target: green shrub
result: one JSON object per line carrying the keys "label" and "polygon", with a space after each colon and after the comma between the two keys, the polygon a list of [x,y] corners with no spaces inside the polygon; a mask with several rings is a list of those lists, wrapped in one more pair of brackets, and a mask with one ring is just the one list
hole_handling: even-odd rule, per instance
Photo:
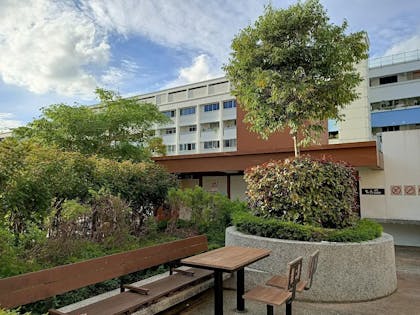
{"label": "green shrub", "polygon": [[342,242],[358,242],[367,241],[381,236],[382,228],[380,224],[366,219],[359,220],[354,226],[341,229],[330,229],[284,221],[280,219],[269,219],[255,216],[249,212],[241,211],[233,214],[233,222],[239,231],[249,234],[254,235],[271,238],[285,239],[303,241],[319,241]]}
{"label": "green shrub", "polygon": [[191,219],[187,222],[180,220],[179,225],[184,227],[189,226],[196,227],[199,233],[203,233],[207,235],[209,240],[209,247],[213,248],[223,246],[225,239],[225,229],[232,224],[231,217],[232,213],[247,208],[243,202],[233,201],[221,194],[217,193],[215,194],[207,192],[200,187],[197,186],[192,189],[170,189],[168,195],[168,202],[171,208],[178,210],[185,207],[191,214]]}
{"label": "green shrub", "polygon": [[95,191],[104,188],[112,194],[121,198],[129,202],[134,215],[133,220],[139,222],[139,228],[146,218],[151,215],[154,209],[163,204],[169,189],[177,187],[177,182],[176,177],[170,174],[162,167],[154,163],[135,163],[128,161],[120,162],[104,159],[90,158],[95,164],[94,183]]}
{"label": "green shrub", "polygon": [[357,178],[355,169],[347,165],[326,160],[315,160],[308,157],[300,157],[281,161],[272,161],[247,170],[244,178],[248,185],[247,192],[250,207],[256,215],[268,218],[277,218],[293,222],[328,228],[341,228],[353,225],[356,218],[355,214],[357,193]]}
{"label": "green shrub", "polygon": [[18,235],[25,232],[27,228],[26,222],[33,222],[41,227],[46,217],[50,215],[51,210],[56,209],[59,214],[65,200],[75,200],[79,203],[84,204],[92,202],[97,192],[105,191],[112,195],[121,197],[125,202],[129,203],[133,213],[132,222],[137,224],[139,230],[145,218],[152,213],[152,210],[163,203],[169,188],[177,186],[176,178],[159,165],[150,162],[144,163],[120,162],[92,157],[87,157],[77,152],[64,152],[54,148],[44,147],[37,143],[27,141],[19,142],[11,137],[0,143],[0,218],[9,225],[14,234]]}

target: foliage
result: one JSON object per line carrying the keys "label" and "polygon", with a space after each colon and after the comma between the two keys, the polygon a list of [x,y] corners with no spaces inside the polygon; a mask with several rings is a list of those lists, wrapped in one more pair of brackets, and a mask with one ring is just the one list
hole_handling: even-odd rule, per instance
{"label": "foliage", "polygon": [[18,311],[20,310],[8,310],[0,309],[0,315],[31,315],[31,313],[29,312],[22,313]]}
{"label": "foliage", "polygon": [[155,208],[163,203],[167,194],[169,188],[177,186],[177,179],[160,166],[154,163],[134,163],[129,161],[117,162],[112,160],[89,158],[95,162],[94,183],[97,191],[99,187],[106,188],[111,194],[121,196],[121,198],[130,202],[130,207],[133,211],[135,215],[133,219],[142,223],[146,216],[150,215]]}
{"label": "foliage", "polygon": [[[264,15],[260,16],[253,26],[246,27],[233,39],[231,57],[224,69],[234,88],[232,93],[237,96],[246,113],[244,121],[250,123],[250,129],[256,132],[266,139],[271,133],[288,128],[295,140],[297,154],[298,146],[307,144],[323,130],[323,123],[327,118],[342,120],[339,110],[356,99],[358,95],[355,89],[362,80],[354,65],[367,57],[367,44],[364,32],[348,33],[346,20],[342,25],[330,24],[325,10],[318,0],[308,0],[291,6],[287,9],[276,10],[271,6],[267,7]],[[302,141],[296,141],[298,134],[302,134]]]}
{"label": "foliage", "polygon": [[64,152],[51,148],[47,148],[32,142],[19,142],[14,139],[10,138],[0,142],[0,215],[11,225],[14,232],[19,233],[24,231],[26,222],[35,222],[41,224],[48,213],[52,203],[58,204],[66,199],[78,198],[84,200],[88,197],[89,183],[92,177],[93,165],[79,153]]}
{"label": "foliage", "polygon": [[75,215],[83,210],[76,204],[86,204],[89,208],[95,205],[97,195],[104,191],[113,196],[119,196],[124,202],[129,204],[132,215],[133,231],[140,229],[145,217],[151,214],[153,209],[163,203],[164,199],[169,188],[176,186],[176,178],[154,163],[135,163],[128,161],[121,162],[93,157],[88,157],[76,152],[66,152],[50,147],[45,147],[33,141],[18,141],[12,137],[0,142],[0,216],[16,235],[24,233],[29,221],[41,226],[54,209],[55,216],[62,216],[63,204],[66,208],[63,215]]}
{"label": "foliage", "polygon": [[27,267],[24,262],[21,261],[19,255],[19,248],[15,247],[14,236],[7,228],[0,227],[0,275],[12,275],[21,273],[26,271]]}
{"label": "foliage", "polygon": [[130,238],[130,233],[138,227],[131,224],[131,210],[125,201],[118,197],[104,193],[98,193],[95,197],[89,204],[81,204],[74,200],[67,200],[57,209],[53,210],[48,221],[49,238],[58,240],[64,244],[70,239],[86,239],[93,240],[98,243],[102,243],[112,241],[114,247],[118,244],[122,245],[126,240]]}
{"label": "foliage", "polygon": [[241,210],[247,206],[243,203],[238,201],[232,201],[228,198],[220,194],[215,194],[207,192],[200,187],[197,186],[192,189],[171,189],[168,193],[168,202],[171,207],[177,209],[188,208],[192,216],[188,222],[178,222],[179,226],[187,225],[197,227],[198,231],[207,235],[210,243],[209,248],[224,246],[225,236],[225,228],[231,225],[231,217],[233,212]]}
{"label": "foliage", "polygon": [[97,88],[96,93],[100,100],[100,104],[96,107],[80,106],[71,106],[63,104],[58,104],[43,108],[41,117],[30,123],[25,127],[14,129],[14,135],[20,139],[32,138],[43,144],[52,145],[67,151],[76,151],[86,155],[95,155],[111,159],[122,160],[142,161],[150,157],[152,151],[162,153],[162,143],[152,137],[152,124],[166,122],[167,118],[152,104],[139,104],[135,98],[123,98],[113,92]]}
{"label": "foliage", "polygon": [[355,218],[357,191],[357,178],[355,169],[343,163],[338,163],[326,160],[315,160],[304,156],[297,158],[280,161],[272,161],[247,170],[244,177],[248,185],[247,192],[249,205],[257,216],[268,218],[280,218],[287,221],[328,228],[342,228],[354,224]]}
{"label": "foliage", "polygon": [[272,238],[285,239],[303,241],[319,241],[342,242],[359,242],[371,240],[381,236],[382,228],[380,224],[366,219],[359,220],[354,226],[341,229],[329,229],[308,225],[304,225],[293,222],[289,222],[273,218],[269,219],[255,216],[249,212],[244,211],[234,213],[233,218],[234,224],[239,231],[253,235]]}

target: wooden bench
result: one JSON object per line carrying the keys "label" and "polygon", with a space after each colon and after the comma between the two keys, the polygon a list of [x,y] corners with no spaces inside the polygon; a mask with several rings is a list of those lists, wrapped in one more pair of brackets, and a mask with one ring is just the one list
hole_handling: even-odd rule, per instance
{"label": "wooden bench", "polygon": [[[0,279],[0,308],[12,308],[41,300],[73,290],[146,269],[163,264],[168,264],[176,266],[180,259],[200,253],[208,249],[206,236],[197,236],[180,240],[107,256],[30,273],[7,278]],[[170,275],[140,287],[136,287],[121,283],[121,293],[97,302],[66,313],[55,310],[49,310],[49,314],[53,315],[60,314],[84,314],[88,315],[95,314],[130,314],[145,306],[156,302],[164,296],[166,296],[211,277],[212,271],[193,268],[186,270],[174,269],[171,266]]]}

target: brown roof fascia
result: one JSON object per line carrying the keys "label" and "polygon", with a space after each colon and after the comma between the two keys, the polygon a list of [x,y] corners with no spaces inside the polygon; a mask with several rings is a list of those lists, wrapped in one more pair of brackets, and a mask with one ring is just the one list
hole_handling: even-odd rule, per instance
{"label": "brown roof fascia", "polygon": [[[154,157],[155,161],[165,167],[171,172],[175,173],[198,172],[231,171],[242,171],[249,167],[273,160],[285,159],[294,155],[293,148],[285,148],[278,150],[246,152],[229,152],[213,153]],[[378,159],[376,141],[368,141],[366,142],[359,142],[313,146],[301,150],[301,154],[307,154],[317,158],[328,157],[334,160],[345,161],[350,164],[357,167],[381,168]]]}

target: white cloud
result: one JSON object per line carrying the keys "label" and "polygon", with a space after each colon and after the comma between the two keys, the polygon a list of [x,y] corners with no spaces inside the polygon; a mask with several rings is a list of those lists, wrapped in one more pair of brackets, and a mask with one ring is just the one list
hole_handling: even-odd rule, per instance
{"label": "white cloud", "polygon": [[219,71],[210,70],[215,68],[211,67],[208,55],[203,54],[196,57],[193,61],[191,66],[182,68],[179,70],[179,74],[177,78],[173,81],[167,84],[166,84],[165,88],[168,88],[176,86],[183,85],[195,82],[202,81],[224,75]]}
{"label": "white cloud", "polygon": [[10,113],[0,113],[0,132],[8,131],[14,128],[16,128],[23,125],[23,122],[13,119],[14,117],[14,115]]}
{"label": "white cloud", "polygon": [[125,82],[125,80],[133,78],[140,67],[134,62],[129,60],[123,59],[118,67],[110,66],[101,76],[100,80],[101,84],[111,89],[114,89]]}
{"label": "white cloud", "polygon": [[168,47],[197,50],[208,55],[220,63],[225,62],[228,55],[231,40],[240,28],[247,25],[261,13],[265,1],[246,0],[236,1],[199,1],[195,0],[171,1],[163,0],[143,1],[129,0],[125,1],[103,0],[82,0],[84,10],[88,11],[98,23],[107,30],[128,36],[133,34],[144,36],[154,42]]}
{"label": "white cloud", "polygon": [[84,96],[91,96],[97,82],[93,74],[87,68],[102,67],[107,64],[110,54],[106,34],[99,29],[90,18],[83,14],[67,2],[59,2],[43,0],[33,1],[7,1],[2,1],[0,15],[0,75],[5,83],[17,85],[26,88],[32,92],[40,94],[55,92],[62,95],[71,96],[75,95]]}
{"label": "white cloud", "polygon": [[408,38],[397,43],[396,43],[385,52],[385,55],[389,55],[407,52],[420,49],[420,35],[415,35],[413,36]]}

